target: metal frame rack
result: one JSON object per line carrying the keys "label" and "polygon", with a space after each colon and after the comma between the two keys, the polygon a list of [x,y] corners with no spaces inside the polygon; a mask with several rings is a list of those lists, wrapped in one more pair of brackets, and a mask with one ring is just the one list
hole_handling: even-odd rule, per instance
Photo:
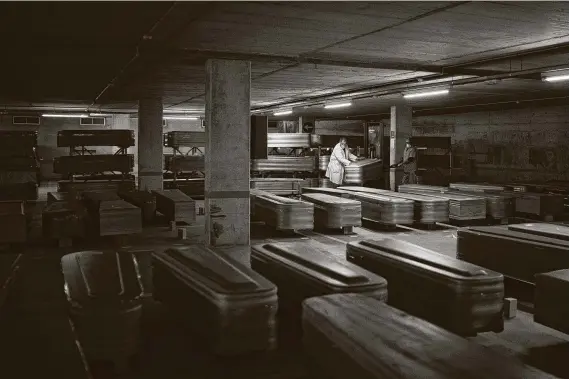
{"label": "metal frame rack", "polygon": [[[118,149],[113,155],[127,156],[127,148],[135,146],[134,131],[126,129],[122,130],[114,130],[63,130],[58,132],[57,141],[58,147],[65,147],[69,148],[69,157],[88,156],[97,156],[101,154],[94,154],[86,147],[117,147]],[[129,179],[134,180],[134,175],[132,175],[132,171],[134,164],[133,160],[129,171],[120,171],[118,175],[116,170],[112,170],[103,172],[99,171],[92,171],[88,169],[67,174],[71,183],[77,180],[76,175],[81,174],[86,175],[81,178],[84,183],[90,180],[113,180],[119,178],[122,182]],[[54,161],[54,171],[57,170],[56,165],[56,161]],[[111,176],[104,172],[112,172]]]}
{"label": "metal frame rack", "polygon": [[[164,134],[163,137],[163,145],[166,147],[172,148],[173,153],[172,157],[174,161],[178,157],[197,156],[204,156],[204,152],[200,148],[205,146],[205,132],[172,131]],[[172,171],[167,170],[165,166],[165,171],[171,172],[175,184],[180,176],[185,179],[194,178],[204,178],[204,171],[196,171],[188,172],[189,175],[184,175],[185,172],[176,170]],[[185,147],[190,148],[185,154],[179,149]],[[166,160],[164,165],[167,165]]]}
{"label": "metal frame rack", "polygon": [[[37,155],[37,132],[33,131],[0,131],[0,155],[2,159],[2,164],[0,168],[0,200],[33,200],[37,199],[37,189],[39,180],[38,176],[39,172],[39,159]],[[27,175],[35,176],[33,180],[26,180]]]}

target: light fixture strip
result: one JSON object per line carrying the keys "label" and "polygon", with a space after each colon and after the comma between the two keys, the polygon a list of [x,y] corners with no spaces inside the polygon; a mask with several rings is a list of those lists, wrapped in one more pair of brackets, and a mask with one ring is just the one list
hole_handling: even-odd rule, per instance
{"label": "light fixture strip", "polygon": [[352,103],[350,102],[347,102],[343,103],[329,104],[324,106],[325,109],[334,109],[348,107],[352,105]]}
{"label": "light fixture strip", "polygon": [[544,80],[548,82],[553,82],[568,81],[569,79],[569,74],[566,74],[564,75],[548,76],[544,77]]}
{"label": "light fixture strip", "polygon": [[47,118],[51,117],[56,118],[87,118],[90,116],[87,114],[42,114],[42,117],[47,117]]}
{"label": "light fixture strip", "polygon": [[445,95],[449,93],[449,92],[448,88],[444,90],[439,90],[433,91],[423,92],[408,94],[404,94],[403,97],[408,99],[413,98],[429,97],[436,96]]}
{"label": "light fixture strip", "polygon": [[166,120],[197,120],[200,118],[196,117],[180,116],[164,116],[163,119]]}
{"label": "light fixture strip", "polygon": [[278,111],[273,113],[274,116],[278,116],[289,115],[293,113],[293,111],[291,110],[284,110],[282,111]]}

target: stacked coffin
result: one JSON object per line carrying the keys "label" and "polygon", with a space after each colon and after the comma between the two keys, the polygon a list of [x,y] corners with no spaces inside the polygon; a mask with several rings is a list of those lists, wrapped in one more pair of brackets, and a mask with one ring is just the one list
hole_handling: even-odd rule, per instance
{"label": "stacked coffin", "polygon": [[121,199],[115,192],[108,191],[100,192],[85,192],[82,194],[85,206],[89,216],[89,230],[96,236],[123,235],[142,233],[141,210],[137,207],[132,205]]}
{"label": "stacked coffin", "polygon": [[0,200],[36,200],[38,195],[37,190],[37,177],[39,169],[39,164],[36,153],[37,141],[37,132],[25,131],[0,131]]}
{"label": "stacked coffin", "polygon": [[178,309],[193,333],[200,337],[217,354],[227,355],[274,349],[276,345],[277,288],[269,281],[249,268],[214,251],[198,246],[192,246],[168,250],[154,255],[154,290],[157,297],[173,308]]}
{"label": "stacked coffin", "polygon": [[308,187],[314,187],[331,188],[335,188],[335,185],[327,178],[306,178],[301,185],[301,188]]}
{"label": "stacked coffin", "polygon": [[503,187],[484,185],[479,185],[479,186],[468,184],[453,184],[456,186],[448,188],[437,186],[420,186],[422,190],[429,191],[436,193],[454,194],[480,198],[484,198],[486,202],[486,213],[488,217],[496,219],[503,219],[514,215],[515,203],[516,195],[505,193],[500,193],[499,189]]}
{"label": "stacked coffin", "polygon": [[449,218],[456,220],[469,220],[486,219],[486,199],[478,196],[475,197],[445,192],[447,188],[443,187],[430,186],[424,185],[401,185],[399,188],[399,192],[431,196],[445,199],[449,201]]}
{"label": "stacked coffin", "polygon": [[191,172],[198,171],[203,172],[205,169],[205,160],[204,156],[180,155],[166,155],[164,161],[165,169],[172,172]]}
{"label": "stacked coffin", "polygon": [[277,195],[289,195],[298,194],[303,179],[287,178],[250,178],[250,188],[252,189],[264,191]]}
{"label": "stacked coffin", "polygon": [[188,196],[193,197],[199,197],[204,196],[205,188],[205,178],[188,178],[186,179],[177,179],[175,180],[171,179],[167,179],[163,181],[164,189],[178,189],[182,192]]}
{"label": "stacked coffin", "polygon": [[301,305],[302,301],[310,297],[338,293],[360,293],[382,301],[387,300],[387,281],[383,278],[369,272],[349,262],[333,258],[330,253],[319,248],[312,243],[274,243],[272,244],[256,245],[251,247],[251,265],[253,269],[277,285],[279,300],[279,324],[282,325],[287,322],[291,323],[292,328],[287,328],[287,331],[299,330],[302,309]]}
{"label": "stacked coffin", "polygon": [[449,201],[446,199],[415,194],[401,193],[385,190],[363,187],[343,186],[339,189],[351,192],[365,193],[409,200],[414,202],[415,215],[414,218],[416,222],[428,224],[439,222],[447,222],[449,219]]}
{"label": "stacked coffin", "polygon": [[311,134],[307,133],[267,133],[267,148],[309,148],[311,145]]}
{"label": "stacked coffin", "polygon": [[184,193],[177,189],[172,189],[168,190],[156,190],[152,191],[156,199],[156,210],[165,216],[168,221],[173,222],[183,222],[189,224],[194,224],[196,217],[196,208],[195,201]]}
{"label": "stacked coffin", "polygon": [[569,227],[550,224],[519,224],[519,225],[484,227],[471,227],[458,230],[457,254],[458,258],[487,268],[501,273],[508,277],[521,282],[534,283],[536,274],[569,268],[569,243],[567,239],[569,235]]}
{"label": "stacked coffin", "polygon": [[143,223],[149,223],[153,221],[156,213],[156,200],[152,193],[145,191],[133,190],[131,191],[119,191],[118,194],[120,198],[133,205],[141,209]]}
{"label": "stacked coffin", "polygon": [[27,223],[24,208],[24,203],[21,201],[0,201],[0,244],[9,243],[22,243],[26,241],[27,235]]}
{"label": "stacked coffin", "polygon": [[70,175],[80,173],[121,172],[126,173],[131,172],[134,166],[134,155],[129,155],[99,154],[101,155],[85,155],[63,156],[54,158],[54,172],[63,175]]}
{"label": "stacked coffin", "polygon": [[[303,340],[304,350],[314,365],[315,377],[322,377],[342,379],[350,377],[371,379],[388,378],[408,379],[423,378],[450,378],[473,379],[487,378],[504,379],[538,379],[553,378],[552,376],[536,370],[504,355],[497,355],[486,348],[451,333],[428,322],[405,313],[375,299],[358,294],[337,294],[308,299],[303,304]],[[391,296],[391,282],[388,296]]]}
{"label": "stacked coffin", "polygon": [[166,133],[164,145],[168,147],[204,147],[206,142],[205,138],[206,138],[205,132],[176,131]]}
{"label": "stacked coffin", "polygon": [[279,230],[294,230],[313,229],[314,225],[314,204],[303,201],[280,197],[267,192],[252,189],[251,194],[255,217],[266,224]]}
{"label": "stacked coffin", "polygon": [[356,162],[351,162],[350,165],[345,167],[345,175],[344,179],[345,183],[354,184],[362,184],[369,181],[377,180],[382,177],[383,168],[381,159],[364,159]]}
{"label": "stacked coffin", "polygon": [[565,269],[536,275],[535,299],[534,320],[539,323],[560,331],[569,335],[569,302],[561,299],[569,299],[569,269]]}
{"label": "stacked coffin", "polygon": [[302,157],[280,156],[269,156],[268,159],[255,159],[251,160],[251,170],[257,172],[311,172],[315,171],[315,156]]}
{"label": "stacked coffin", "polygon": [[427,320],[461,335],[474,335],[479,332],[492,331],[498,332],[503,330],[503,321],[502,314],[504,291],[503,275],[482,268],[423,248],[407,242],[391,239],[376,241],[349,242],[347,246],[347,260],[356,264],[387,279],[389,286],[389,304],[416,316]]}
{"label": "stacked coffin", "polygon": [[54,239],[58,240],[85,236],[85,216],[83,207],[81,207],[79,202],[75,200],[69,201],[53,201],[43,210],[42,217],[42,227],[44,239]]}
{"label": "stacked coffin", "polygon": [[303,194],[301,199],[314,204],[314,225],[320,227],[334,229],[357,226],[361,226],[362,211],[361,202],[356,200],[352,200],[340,197],[336,197],[332,195],[317,193],[311,194]]}
{"label": "stacked coffin", "polygon": [[408,225],[413,223],[414,213],[414,202],[410,200],[379,195],[356,192],[352,192],[351,198],[361,202],[362,210],[362,218],[376,222],[389,225],[401,224],[402,225]]}
{"label": "stacked coffin", "polygon": [[135,145],[134,131],[130,130],[118,130],[62,130],[58,132],[57,139],[57,147],[64,147],[95,146],[108,146],[129,147]]}
{"label": "stacked coffin", "polygon": [[57,182],[58,186],[58,192],[74,192],[97,191],[104,191],[109,190],[113,191],[126,190],[134,190],[135,186],[134,178],[129,180],[88,180],[90,181],[62,180]]}

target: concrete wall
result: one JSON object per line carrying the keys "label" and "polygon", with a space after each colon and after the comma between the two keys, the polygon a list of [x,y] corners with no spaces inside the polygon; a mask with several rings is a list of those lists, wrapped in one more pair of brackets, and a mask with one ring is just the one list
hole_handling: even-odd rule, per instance
{"label": "concrete wall", "polygon": [[453,115],[419,117],[413,118],[413,136],[452,136],[455,157],[463,162],[469,159],[474,160],[474,175],[479,179],[498,182],[520,180],[569,180],[569,105],[552,107],[491,112],[476,112]]}
{"label": "concrete wall", "polygon": [[[53,173],[53,159],[56,157],[69,154],[69,148],[57,148],[57,134],[59,130],[80,129],[130,129],[136,131],[138,126],[138,119],[125,115],[118,115],[109,117],[105,117],[107,123],[103,126],[99,126],[95,125],[85,126],[80,125],[80,119],[76,118],[41,118],[41,125],[37,126],[17,125],[12,125],[12,115],[0,115],[0,130],[13,130],[38,131],[38,152],[41,159],[41,166],[42,174],[45,179],[58,179],[59,175]],[[185,120],[168,120],[164,132],[177,130],[198,131],[205,131],[201,126],[201,121]],[[110,147],[92,147],[91,149],[100,154],[109,154],[114,153],[117,149]],[[128,154],[134,154],[136,159],[137,152],[137,148],[128,148]],[[172,153],[172,149],[164,147],[164,151],[167,155]],[[137,160],[135,159],[135,173],[137,169]],[[135,140],[137,137],[137,133],[135,133]]]}

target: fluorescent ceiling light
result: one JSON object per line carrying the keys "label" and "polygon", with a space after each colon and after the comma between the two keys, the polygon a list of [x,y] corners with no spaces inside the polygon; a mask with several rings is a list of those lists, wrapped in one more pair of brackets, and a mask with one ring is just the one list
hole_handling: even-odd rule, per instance
{"label": "fluorescent ceiling light", "polygon": [[166,116],[162,118],[165,120],[198,120],[198,117],[177,116],[176,116]]}
{"label": "fluorescent ceiling light", "polygon": [[282,111],[274,112],[273,115],[276,116],[289,115],[293,113],[293,111],[291,110],[285,110],[287,111]]}
{"label": "fluorescent ceiling light", "polygon": [[87,114],[42,114],[42,117],[46,117],[63,118],[86,118],[90,116]]}
{"label": "fluorescent ceiling light", "polygon": [[110,117],[114,115],[110,114],[96,113],[95,113],[90,113],[89,116],[92,117]]}
{"label": "fluorescent ceiling light", "polygon": [[325,105],[324,109],[332,109],[348,107],[352,105],[352,103],[351,102],[347,102],[345,103],[341,103],[331,104]]}
{"label": "fluorescent ceiling light", "polygon": [[554,82],[565,81],[569,80],[569,74],[563,74],[565,75],[560,75],[544,77],[543,80],[549,82]]}
{"label": "fluorescent ceiling light", "polygon": [[429,97],[434,96],[445,95],[449,93],[449,89],[444,89],[446,90],[438,90],[434,91],[424,92],[409,94],[404,94],[403,97],[406,98],[412,98]]}

